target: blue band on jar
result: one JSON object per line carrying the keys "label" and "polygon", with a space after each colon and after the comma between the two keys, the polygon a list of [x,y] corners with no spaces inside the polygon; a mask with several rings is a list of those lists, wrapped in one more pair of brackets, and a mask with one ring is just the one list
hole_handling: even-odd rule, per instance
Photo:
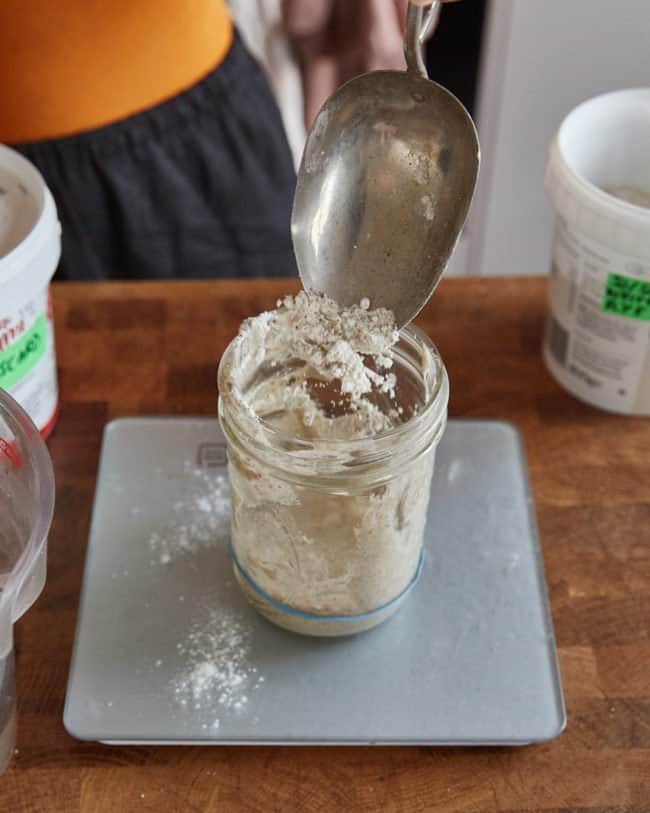
{"label": "blue band on jar", "polygon": [[407,586],[393,599],[376,609],[357,615],[349,615],[327,616],[297,610],[276,600],[254,582],[242,566],[231,543],[229,549],[232,559],[239,573],[252,590],[276,609],[284,613],[306,620],[328,622],[355,622],[372,617],[384,612],[401,600],[414,588],[420,577],[424,561],[424,548],[421,552],[415,574]]}

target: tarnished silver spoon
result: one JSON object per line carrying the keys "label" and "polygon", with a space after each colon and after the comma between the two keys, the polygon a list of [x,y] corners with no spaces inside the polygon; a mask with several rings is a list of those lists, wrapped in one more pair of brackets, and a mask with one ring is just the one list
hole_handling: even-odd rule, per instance
{"label": "tarnished silver spoon", "polygon": [[346,307],[368,296],[372,307],[391,307],[400,327],[411,321],[430,297],[445,268],[465,222],[476,183],[480,158],[477,130],[465,108],[450,92],[428,79],[422,55],[422,44],[439,11],[439,3],[433,3],[426,14],[421,7],[409,2],[405,40],[406,71],[376,71],[354,78],[335,92],[321,108],[308,135],[298,175],[291,222],[294,250],[304,287],[323,292]]}

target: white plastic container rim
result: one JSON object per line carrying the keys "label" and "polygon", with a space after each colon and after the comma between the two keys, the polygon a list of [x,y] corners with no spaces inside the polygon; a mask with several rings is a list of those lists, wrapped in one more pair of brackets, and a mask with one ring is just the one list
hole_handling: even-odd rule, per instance
{"label": "white plastic container rim", "polygon": [[0,294],[4,300],[10,295],[12,300],[20,301],[47,287],[57,267],[61,251],[60,239],[61,227],[58,220],[55,202],[42,176],[32,164],[15,150],[0,144],[0,167],[17,176],[38,203],[40,214],[29,233],[12,249],[6,254],[0,257]]}
{"label": "white plastic container rim", "polygon": [[[650,163],[647,159],[650,136],[650,88],[637,88],[603,94],[580,104],[563,121],[552,144],[546,174],[546,189],[558,215],[570,223],[572,228],[619,252],[644,258],[650,257],[650,210],[619,199],[605,192],[606,188],[623,184],[650,189]],[[631,141],[630,133],[638,134]],[[588,138],[590,131],[596,137]]]}

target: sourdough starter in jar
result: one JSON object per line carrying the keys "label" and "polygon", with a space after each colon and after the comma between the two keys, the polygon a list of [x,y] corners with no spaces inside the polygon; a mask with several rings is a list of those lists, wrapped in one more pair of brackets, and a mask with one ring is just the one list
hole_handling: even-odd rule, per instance
{"label": "sourdough starter in jar", "polygon": [[324,296],[304,292],[280,301],[277,309],[246,321],[224,355],[219,372],[220,418],[228,443],[232,512],[232,547],[236,575],[250,601],[273,622],[300,632],[335,636],[372,627],[394,612],[415,582],[421,565],[422,545],[436,447],[445,425],[448,385],[444,367],[432,343],[413,327],[397,332],[391,312],[369,309],[369,302],[344,310]]}

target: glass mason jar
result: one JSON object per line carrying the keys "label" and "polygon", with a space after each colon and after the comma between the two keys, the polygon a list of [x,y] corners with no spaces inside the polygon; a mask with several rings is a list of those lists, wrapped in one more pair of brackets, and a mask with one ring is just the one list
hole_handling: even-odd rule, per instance
{"label": "glass mason jar", "polygon": [[[232,393],[232,373],[241,359],[242,347],[233,341],[226,350],[219,368],[219,418],[227,441],[231,502],[231,550],[236,578],[251,604],[274,624],[304,634],[332,636],[356,633],[379,624],[397,610],[417,581],[422,565],[422,546],[436,450],[446,423],[449,388],[447,374],[437,349],[423,332],[408,325],[391,351],[394,361],[391,370],[397,377],[396,398],[403,422],[369,438],[339,439],[290,436],[246,407]],[[277,365],[271,363],[261,375],[277,375]]]}

